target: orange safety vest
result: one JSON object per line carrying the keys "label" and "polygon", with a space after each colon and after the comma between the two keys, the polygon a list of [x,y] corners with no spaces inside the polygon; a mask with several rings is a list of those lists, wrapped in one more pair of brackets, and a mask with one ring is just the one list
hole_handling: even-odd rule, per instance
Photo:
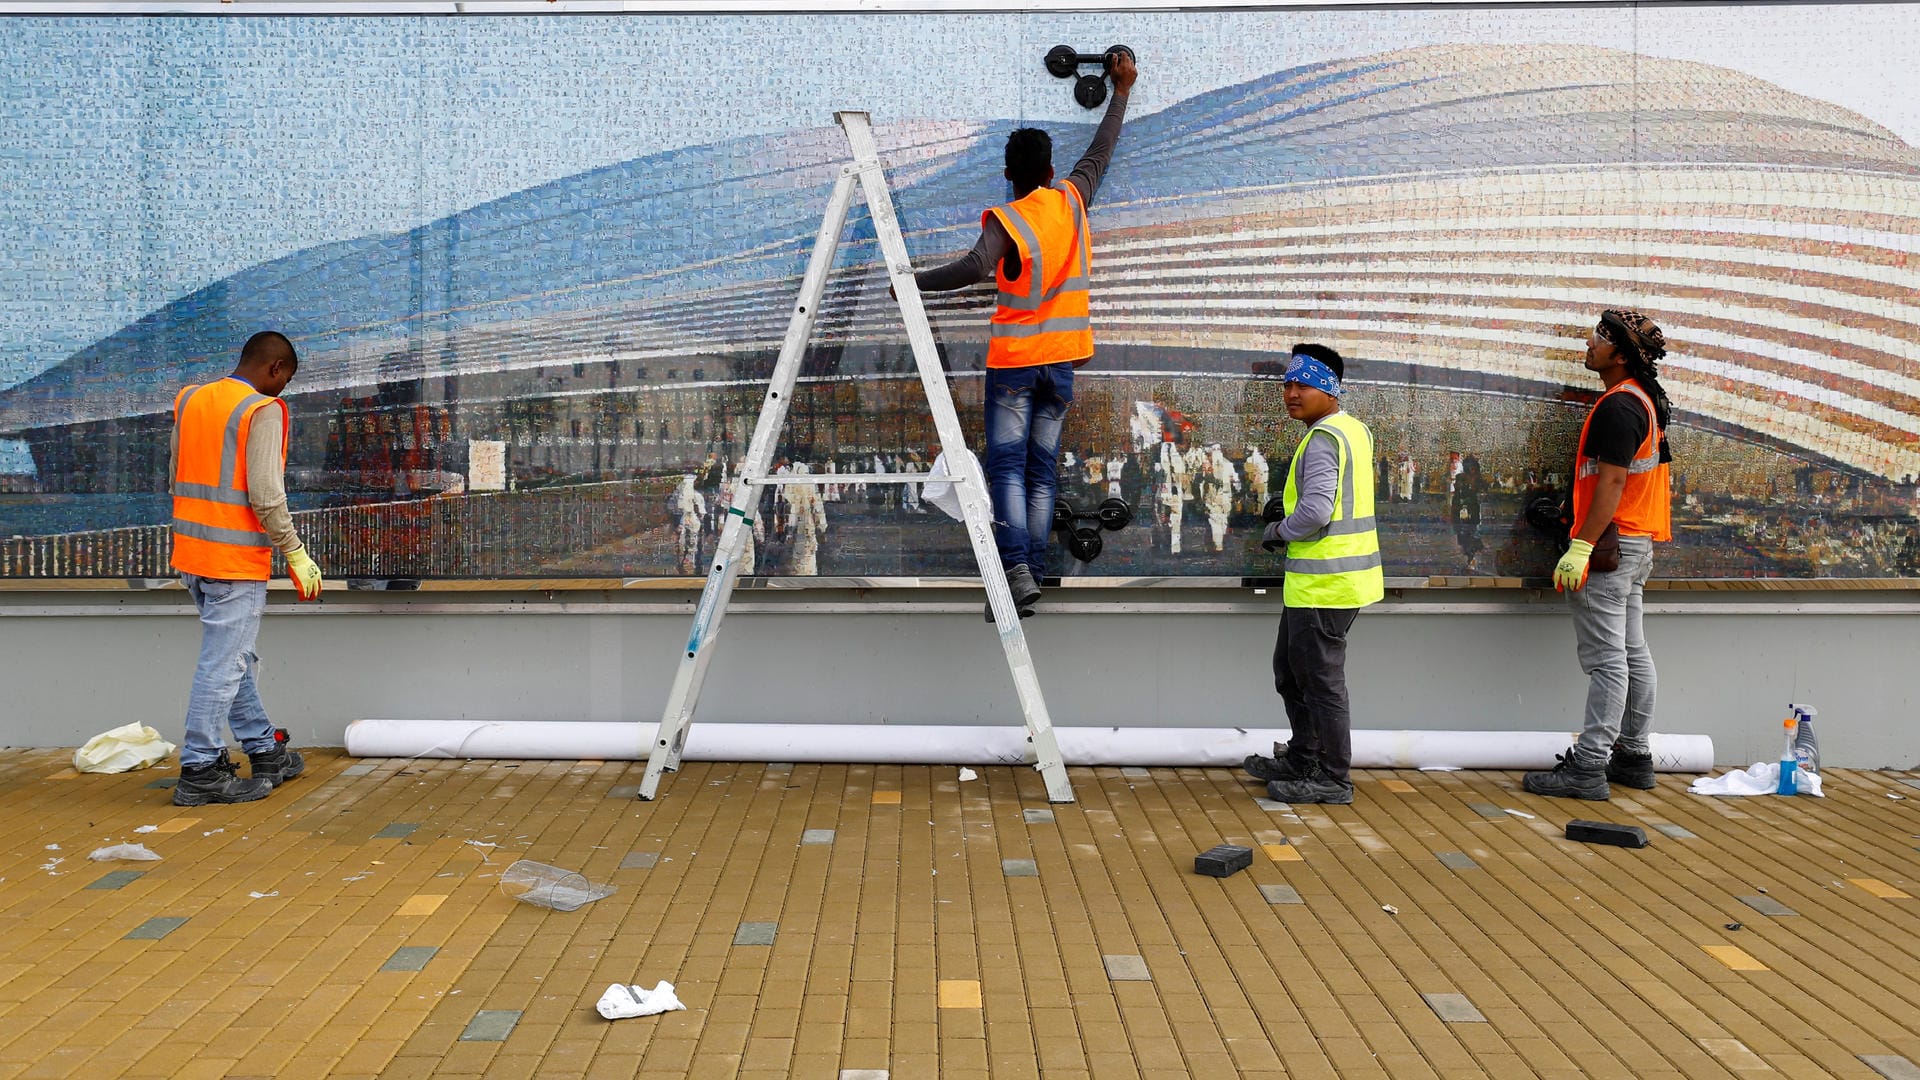
{"label": "orange safety vest", "polygon": [[211,383],[184,387],[176,396],[174,413],[178,444],[173,478],[172,565],[176,570],[211,579],[265,581],[271,577],[272,548],[262,523],[249,502],[245,455],[252,423],[260,409],[278,404],[283,430],[281,464],[283,468],[291,419],[282,401],[259,393],[243,379],[228,377]]}
{"label": "orange safety vest", "polygon": [[997,217],[1017,248],[1022,270],[1017,280],[1005,277],[1004,260],[995,269],[999,302],[990,322],[990,338],[986,363],[989,368],[1013,368],[1087,359],[1094,354],[1089,312],[1090,231],[1080,193],[1070,182],[1036,189],[1015,202],[983,212],[983,228],[989,217]]}
{"label": "orange safety vest", "polygon": [[1616,393],[1627,392],[1641,400],[1649,415],[1648,432],[1629,467],[1626,484],[1613,520],[1622,535],[1650,537],[1658,541],[1671,541],[1670,466],[1661,460],[1662,434],[1658,427],[1657,410],[1650,396],[1631,379],[1621,382],[1601,396],[1583,423],[1576,453],[1573,491],[1573,534],[1579,535],[1598,485],[1601,462],[1584,454],[1588,430],[1601,402]]}

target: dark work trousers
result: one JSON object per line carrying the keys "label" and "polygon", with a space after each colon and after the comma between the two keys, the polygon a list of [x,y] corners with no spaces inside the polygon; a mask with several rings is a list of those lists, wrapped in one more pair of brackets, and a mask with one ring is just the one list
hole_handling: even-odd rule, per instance
{"label": "dark work trousers", "polygon": [[1351,720],[1344,670],[1348,635],[1358,613],[1356,609],[1290,607],[1283,610],[1273,658],[1276,689],[1283,699],[1291,730],[1287,755],[1301,765],[1317,759],[1335,781],[1350,784]]}

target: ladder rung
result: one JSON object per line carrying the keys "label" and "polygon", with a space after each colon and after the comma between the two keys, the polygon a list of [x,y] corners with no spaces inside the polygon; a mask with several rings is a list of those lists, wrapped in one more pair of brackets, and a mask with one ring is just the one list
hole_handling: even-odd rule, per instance
{"label": "ladder rung", "polygon": [[925,473],[845,474],[825,473],[809,473],[805,474],[780,474],[746,482],[752,484],[768,486],[817,485],[852,483],[923,483],[936,480],[957,483],[962,482],[960,477],[948,475],[936,476]]}

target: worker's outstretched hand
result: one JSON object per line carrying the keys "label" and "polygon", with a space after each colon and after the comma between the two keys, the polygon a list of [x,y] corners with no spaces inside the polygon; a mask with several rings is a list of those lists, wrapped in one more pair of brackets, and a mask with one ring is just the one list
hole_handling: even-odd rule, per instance
{"label": "worker's outstretched hand", "polygon": [[285,553],[289,577],[295,585],[299,599],[304,601],[318,599],[322,590],[322,573],[316,564],[302,546]]}
{"label": "worker's outstretched hand", "polygon": [[1129,52],[1116,51],[1107,53],[1107,70],[1112,79],[1115,94],[1128,94],[1137,77],[1135,58]]}

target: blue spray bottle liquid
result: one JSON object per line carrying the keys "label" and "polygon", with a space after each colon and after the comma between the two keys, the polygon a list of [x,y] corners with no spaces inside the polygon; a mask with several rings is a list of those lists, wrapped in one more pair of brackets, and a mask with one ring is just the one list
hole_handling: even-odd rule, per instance
{"label": "blue spray bottle liquid", "polygon": [[1797,756],[1795,752],[1795,740],[1797,724],[1797,718],[1791,715],[1783,721],[1785,733],[1785,741],[1779,765],[1779,778],[1776,793],[1780,795],[1797,795]]}

